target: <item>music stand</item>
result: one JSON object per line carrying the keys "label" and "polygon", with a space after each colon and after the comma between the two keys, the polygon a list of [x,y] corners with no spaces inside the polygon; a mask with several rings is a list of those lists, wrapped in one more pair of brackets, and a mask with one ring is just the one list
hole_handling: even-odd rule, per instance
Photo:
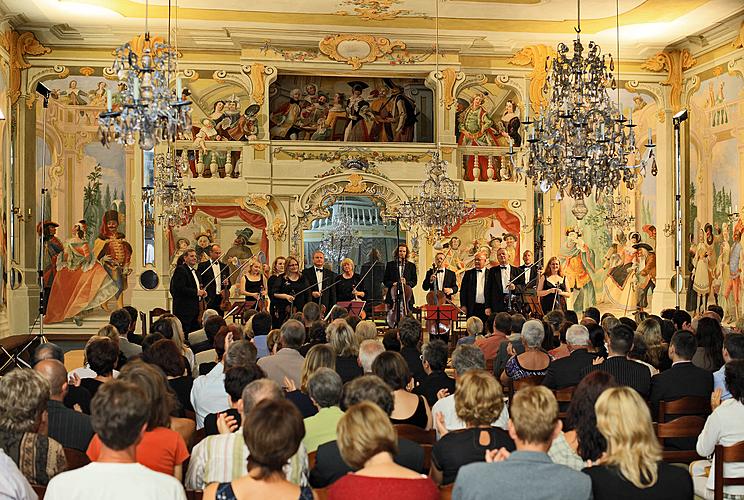
{"label": "music stand", "polygon": [[525,300],[529,307],[532,317],[537,318],[542,318],[544,315],[540,301],[536,294],[525,294]]}
{"label": "music stand", "polygon": [[366,301],[361,301],[357,300],[355,301],[343,301],[337,302],[336,306],[337,305],[346,309],[350,313],[348,314],[354,315],[361,318],[361,313],[365,306]]}
{"label": "music stand", "polygon": [[[450,331],[451,331],[460,311],[456,306],[450,304],[438,305],[431,305],[427,304],[420,307],[425,312],[425,320],[428,326],[429,321],[434,321],[437,328],[442,321],[450,321]],[[445,337],[445,335],[438,334],[429,332],[431,341],[432,337],[436,338]]]}

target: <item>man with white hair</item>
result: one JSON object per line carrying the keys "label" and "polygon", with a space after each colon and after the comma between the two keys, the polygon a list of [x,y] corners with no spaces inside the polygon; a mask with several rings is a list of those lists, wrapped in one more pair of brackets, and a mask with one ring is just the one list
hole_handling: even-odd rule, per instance
{"label": "man with white hair", "polygon": [[379,341],[371,339],[367,339],[360,344],[358,358],[358,364],[363,369],[363,373],[366,374],[372,373],[372,364],[379,354],[385,351],[384,345]]}
{"label": "man with white hair", "polygon": [[567,329],[566,336],[566,341],[568,350],[570,355],[553,361],[548,368],[547,372],[542,384],[551,389],[559,389],[577,385],[581,379],[581,373],[584,368],[591,365],[596,356],[595,354],[588,351],[590,344],[589,333],[586,327],[578,324],[574,324]]}
{"label": "man with white hair", "polygon": [[[192,332],[187,335],[189,343],[192,347],[199,344],[206,344],[206,349],[212,346],[209,342],[206,332],[203,326],[202,328]],[[201,324],[205,325],[208,319],[214,316],[219,316],[219,313],[214,309],[206,309],[202,314],[202,320]]]}

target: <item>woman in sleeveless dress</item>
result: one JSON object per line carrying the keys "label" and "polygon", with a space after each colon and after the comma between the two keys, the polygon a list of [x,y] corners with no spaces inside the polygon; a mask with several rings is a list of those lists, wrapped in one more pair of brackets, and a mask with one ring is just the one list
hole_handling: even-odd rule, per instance
{"label": "woman in sleeveless dress", "polygon": [[283,324],[293,312],[301,311],[307,301],[307,290],[308,284],[306,279],[301,276],[299,262],[296,258],[290,256],[286,259],[285,266],[285,272],[281,279],[274,281],[274,287],[270,292],[276,305],[276,311],[279,316],[275,319],[279,325]]}
{"label": "woman in sleeveless dress", "polygon": [[558,258],[554,256],[549,259],[543,273],[538,280],[537,291],[537,295],[540,301],[543,315],[555,309],[566,310],[566,300],[570,295],[566,288],[565,281]]}
{"label": "woman in sleeveless dress", "polygon": [[247,265],[248,271],[241,276],[240,283],[240,293],[245,299],[245,309],[255,308],[260,310],[259,305],[259,299],[265,302],[267,295],[267,290],[262,272],[262,265],[257,259],[253,258]]}
{"label": "woman in sleeveless dress", "polygon": [[281,328],[281,323],[278,323],[279,315],[277,311],[277,306],[272,292],[277,289],[285,271],[285,267],[286,259],[282,255],[275,258],[271,268],[271,274],[267,281],[267,288],[270,301],[270,312],[272,319],[272,328]]}
{"label": "woman in sleeveless dress", "polygon": [[342,273],[336,286],[337,302],[344,302],[358,300],[363,300],[365,293],[361,289],[361,278],[360,274],[354,272],[354,264],[353,260],[349,258],[345,258],[341,263]]}

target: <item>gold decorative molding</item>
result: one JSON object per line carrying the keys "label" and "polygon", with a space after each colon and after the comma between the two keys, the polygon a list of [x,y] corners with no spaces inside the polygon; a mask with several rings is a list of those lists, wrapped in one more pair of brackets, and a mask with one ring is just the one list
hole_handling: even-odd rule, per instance
{"label": "gold decorative molding", "polygon": [[265,90],[265,76],[274,71],[264,65],[264,64],[256,62],[251,65],[247,69],[247,73],[252,85],[252,91],[251,96],[255,103],[262,105],[264,100]]}
{"label": "gold decorative molding", "polygon": [[448,111],[456,101],[454,94],[456,83],[465,79],[465,74],[461,72],[457,72],[452,68],[447,68],[443,70],[436,76],[441,79],[443,88],[442,91],[442,103]]}
{"label": "gold decorative molding", "polygon": [[9,63],[10,69],[8,90],[8,94],[11,104],[15,104],[21,94],[21,71],[31,67],[26,58],[28,56],[40,56],[50,53],[52,49],[44,46],[38,41],[33,33],[29,32],[20,33],[13,30],[9,30],[0,35],[0,45],[9,53]]}
{"label": "gold decorative molding", "polygon": [[513,56],[506,63],[521,66],[525,66],[532,65],[532,70],[529,76],[530,80],[529,95],[531,107],[534,114],[539,113],[543,106],[547,106],[547,98],[543,93],[543,89],[545,85],[549,71],[552,65],[552,60],[557,54],[555,48],[542,44],[538,44],[522,48]]}
{"label": "gold decorative molding", "polygon": [[738,34],[738,35],[732,43],[732,47],[737,48],[744,48],[744,23],[743,21]]}
{"label": "gold decorative molding", "polygon": [[88,67],[83,67],[81,68],[80,68],[79,72],[82,76],[89,77],[94,74],[95,71],[94,68]]}
{"label": "gold decorative molding", "polygon": [[671,105],[674,111],[681,109],[681,98],[683,87],[684,71],[694,66],[697,62],[691,53],[686,49],[680,50],[663,51],[650,58],[640,66],[640,68],[655,72],[660,72],[666,70],[668,74],[667,79],[660,84],[671,87]]}
{"label": "gold decorative molding", "polygon": [[[161,44],[165,44],[165,40],[160,36],[156,36],[150,35],[149,41],[145,40],[145,34],[140,34],[135,36],[128,42],[130,46],[132,51],[140,58],[145,48],[149,48],[152,52],[154,49],[154,45],[157,43]],[[112,55],[116,55],[116,49],[112,49]]]}
{"label": "gold decorative molding", "polygon": [[355,146],[341,147],[339,149],[330,151],[319,151],[315,152],[303,150],[294,150],[279,146],[273,148],[273,154],[274,158],[281,159],[281,154],[293,160],[302,161],[311,161],[334,162],[340,160],[361,160],[377,162],[419,162],[423,160],[427,160],[431,158],[431,152],[417,153],[387,153],[364,147]]}
{"label": "gold decorative molding", "polygon": [[345,10],[339,10],[334,14],[342,16],[357,16],[363,20],[370,21],[382,21],[396,19],[397,17],[410,15],[412,11],[405,9],[396,9],[395,6],[403,2],[403,0],[344,0],[340,3],[352,7],[352,12]]}
{"label": "gold decorative molding", "polygon": [[277,216],[274,220],[271,226],[271,232],[272,236],[275,241],[283,241],[286,237],[287,228],[287,224],[285,220],[281,216]]}
{"label": "gold decorative molding", "polygon": [[405,49],[407,44],[399,40],[392,41],[385,37],[376,37],[372,35],[354,34],[337,34],[327,36],[319,42],[319,51],[331,59],[348,64],[355,70],[359,69],[366,63],[371,63],[393,52],[396,48]]}

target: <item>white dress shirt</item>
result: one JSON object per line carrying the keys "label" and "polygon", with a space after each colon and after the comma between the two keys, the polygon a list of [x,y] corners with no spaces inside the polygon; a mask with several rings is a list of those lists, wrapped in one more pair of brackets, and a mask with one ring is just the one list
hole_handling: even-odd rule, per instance
{"label": "white dress shirt", "polygon": [[438,269],[436,272],[437,290],[439,291],[443,291],[444,287],[444,283],[445,271],[444,269]]}
{"label": "white dress shirt", "polygon": [[197,274],[196,269],[192,268],[193,267],[188,267],[191,272],[191,274],[196,284],[197,290],[201,288],[201,285],[198,278]]}
{"label": "white dress shirt", "polygon": [[321,268],[314,267],[317,283],[319,293],[320,292],[322,292],[323,286],[323,269]]}
{"label": "white dress shirt", "polygon": [[476,277],[476,285],[475,302],[479,304],[485,304],[485,279],[486,269],[475,269]]}
{"label": "white dress shirt", "polygon": [[500,269],[502,286],[504,293],[509,293],[510,271],[510,265],[506,265],[503,269]]}
{"label": "white dress shirt", "polygon": [[[697,439],[696,452],[703,457],[713,455],[715,445],[720,444],[724,446],[730,446],[744,440],[744,404],[735,399],[730,399],[723,402],[707,419],[703,430]],[[724,477],[744,477],[744,463],[740,462],[724,464]],[[744,486],[724,486],[724,493],[735,495],[744,495]],[[714,490],[715,464],[713,461],[705,488]]]}
{"label": "white dress shirt", "polygon": [[532,266],[528,266],[530,267],[526,267],[524,271],[524,282],[525,284],[529,283],[532,269]]}
{"label": "white dress shirt", "polygon": [[230,407],[227,394],[224,385],[224,368],[222,362],[219,362],[212,370],[205,375],[199,376],[194,380],[190,396],[190,399],[196,415],[196,426],[197,430],[203,428],[204,424],[204,419],[208,414],[221,412],[226,410]]}
{"label": "white dress shirt", "polygon": [[221,294],[221,282],[222,282],[220,266],[218,261],[212,261],[211,266],[215,280],[214,279],[216,290],[216,294]]}

